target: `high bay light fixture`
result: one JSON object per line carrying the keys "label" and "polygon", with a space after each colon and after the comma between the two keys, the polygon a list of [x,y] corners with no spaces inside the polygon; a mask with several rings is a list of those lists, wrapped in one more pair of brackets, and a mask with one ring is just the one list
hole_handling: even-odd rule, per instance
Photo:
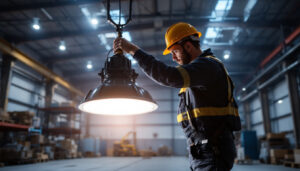
{"label": "high bay light fixture", "polygon": [[[107,58],[103,69],[99,74],[102,84],[89,92],[83,101],[79,106],[79,109],[85,112],[96,114],[109,115],[134,115],[141,114],[149,112],[156,110],[158,106],[149,93],[144,89],[138,86],[135,81],[138,75],[135,70],[131,68],[131,61],[123,55],[122,49],[118,49],[113,56]],[[129,16],[127,20],[124,24],[121,24],[121,1],[119,0],[119,20],[118,25],[113,21],[110,14],[110,0],[107,0],[107,20],[113,24],[116,28],[119,37],[122,37],[122,30],[125,25],[131,20],[131,16],[132,0],[130,0],[129,9]]]}

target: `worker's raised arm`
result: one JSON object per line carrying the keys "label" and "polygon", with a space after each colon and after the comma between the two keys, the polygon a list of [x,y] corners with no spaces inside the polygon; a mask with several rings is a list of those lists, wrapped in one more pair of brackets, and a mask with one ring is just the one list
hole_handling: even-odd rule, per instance
{"label": "worker's raised arm", "polygon": [[152,56],[147,54],[141,50],[140,49],[140,48],[133,44],[122,38],[116,38],[114,42],[114,50],[121,49],[125,52],[131,54],[138,63],[145,73],[151,78],[158,83],[162,85],[178,88],[182,88],[184,84],[183,78],[180,74],[179,70],[175,67],[168,66],[165,64],[157,60]]}

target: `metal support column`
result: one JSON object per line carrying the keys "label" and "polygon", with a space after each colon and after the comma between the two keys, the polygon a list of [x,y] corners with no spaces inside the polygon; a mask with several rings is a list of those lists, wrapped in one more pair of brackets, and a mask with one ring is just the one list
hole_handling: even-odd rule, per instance
{"label": "metal support column", "polygon": [[8,101],[8,95],[9,89],[11,82],[12,69],[14,65],[14,61],[13,63],[14,58],[8,55],[3,55],[2,58],[1,76],[0,91],[0,108],[2,108],[4,112],[5,110],[6,112]]}
{"label": "metal support column", "polygon": [[172,135],[171,146],[173,150],[172,150],[174,154],[175,144],[175,124],[173,122],[175,121],[175,117],[174,117],[176,114],[174,108],[175,108],[174,103],[173,95],[175,91],[173,90],[175,89],[171,89],[171,93],[170,91],[171,95],[170,94],[171,98],[171,106],[170,104],[171,108],[171,121],[172,125],[171,127]]}
{"label": "metal support column", "polygon": [[296,146],[296,148],[300,148],[300,124],[299,126],[300,120],[300,105],[299,107],[300,102],[300,98],[298,89],[297,78],[297,72],[294,70],[290,70],[290,71],[286,73],[286,78],[288,85],[289,91],[289,95],[291,107],[292,114],[293,118],[294,126],[294,131]]}
{"label": "metal support column", "polygon": [[86,128],[85,133],[85,137],[90,137],[90,131],[91,127],[90,122],[91,118],[90,120],[91,116],[91,114],[85,114],[86,118],[86,120],[85,125],[86,123],[85,128]]}
{"label": "metal support column", "polygon": [[51,107],[53,95],[54,95],[54,87],[55,83],[51,80],[47,80],[46,82],[45,93],[45,107]]}
{"label": "metal support column", "polygon": [[265,90],[260,90],[259,92],[259,96],[261,103],[262,111],[263,121],[265,132],[265,134],[273,132],[271,130],[271,128],[270,113],[269,109],[269,105],[267,91]]}
{"label": "metal support column", "polygon": [[[47,81],[46,79],[45,95],[45,107],[47,108],[51,107],[52,102],[52,98],[54,94],[54,90],[55,84],[53,81],[48,79]],[[49,128],[50,116],[50,115],[46,110],[44,114],[43,113],[43,118],[45,125],[47,129]]]}
{"label": "metal support column", "polygon": [[249,103],[247,102],[243,102],[244,111],[245,117],[246,129],[249,130],[251,129],[251,123],[250,110]]}

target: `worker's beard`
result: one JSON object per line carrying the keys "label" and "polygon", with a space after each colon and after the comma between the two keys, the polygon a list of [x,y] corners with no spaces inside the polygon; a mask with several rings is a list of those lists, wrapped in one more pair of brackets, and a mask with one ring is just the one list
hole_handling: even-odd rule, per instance
{"label": "worker's beard", "polygon": [[182,65],[185,65],[190,63],[191,61],[191,56],[183,47],[182,58]]}

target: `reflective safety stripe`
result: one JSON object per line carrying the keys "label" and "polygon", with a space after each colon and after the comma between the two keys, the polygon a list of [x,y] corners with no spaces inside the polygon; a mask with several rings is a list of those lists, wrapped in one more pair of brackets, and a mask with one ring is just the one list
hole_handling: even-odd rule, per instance
{"label": "reflective safety stripe", "polygon": [[[177,120],[179,123],[185,120],[191,120],[190,116],[193,118],[195,118],[207,116],[232,116],[239,117],[238,109],[237,108],[232,106],[232,105],[234,101],[232,94],[232,90],[233,86],[231,83],[230,78],[227,71],[222,62],[213,56],[204,56],[210,58],[220,63],[224,69],[226,73],[228,88],[228,95],[227,93],[228,99],[228,106],[224,107],[206,107],[194,108],[189,115],[186,111],[177,115]],[[179,93],[185,92],[188,87],[189,87],[190,83],[190,78],[188,72],[183,68],[179,66],[177,68],[180,72],[182,76],[184,79],[184,85],[181,89]]]}
{"label": "reflective safety stripe", "polygon": [[[230,106],[224,107],[207,107],[195,108],[193,109],[191,114],[190,114],[192,118],[204,117],[205,116],[234,116],[239,117],[238,109],[229,105]],[[187,116],[187,112],[184,112],[177,115],[177,121],[180,122],[181,122],[185,120],[189,120],[190,119],[188,115]]]}
{"label": "reflective safety stripe", "polygon": [[231,90],[232,88],[229,76],[228,77],[228,72],[226,68],[225,69],[224,65],[220,60],[213,56],[209,55],[208,56],[204,56],[210,58],[216,61],[221,64],[226,73],[228,88],[228,92],[227,97],[228,95],[228,100],[229,102],[233,102],[234,101],[233,98],[232,94],[232,90]]}
{"label": "reflective safety stripe", "polygon": [[181,87],[180,93],[185,92],[187,87],[191,86],[190,85],[190,77],[188,73],[183,67],[179,66],[177,66],[177,68],[182,76],[184,81],[184,84],[182,89]]}

